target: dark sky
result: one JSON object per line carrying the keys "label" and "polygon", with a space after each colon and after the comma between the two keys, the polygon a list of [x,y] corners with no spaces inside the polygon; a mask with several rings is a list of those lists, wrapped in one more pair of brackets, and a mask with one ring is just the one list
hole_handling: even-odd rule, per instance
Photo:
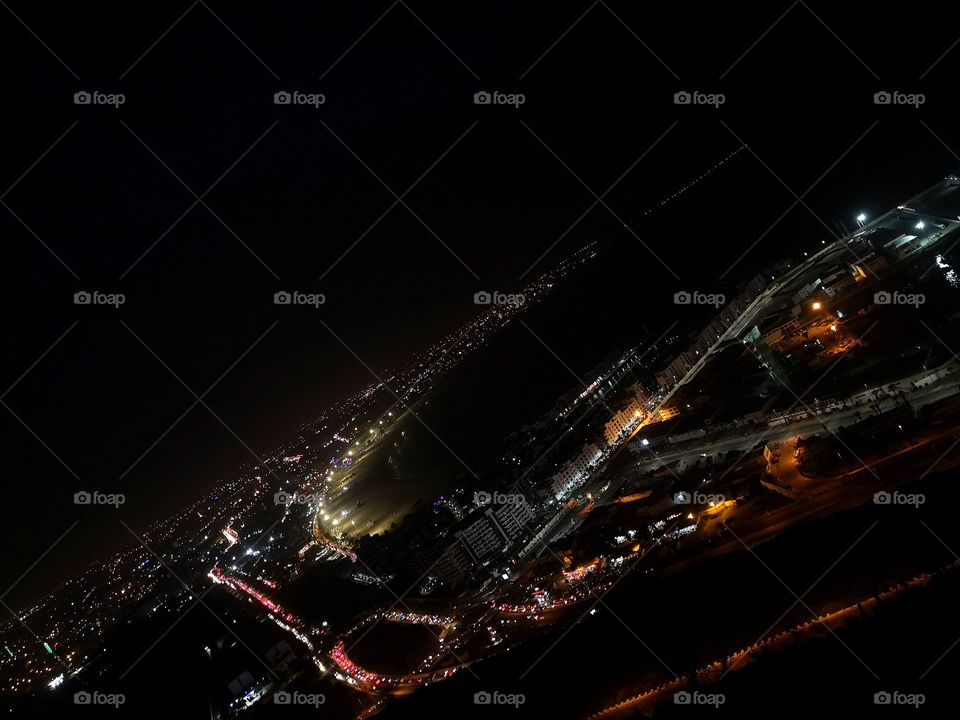
{"label": "dark sky", "polygon": [[[670,323],[667,296],[680,287],[706,287],[762,236],[730,278],[743,279],[761,262],[820,242],[837,220],[880,211],[958,169],[955,88],[960,49],[942,56],[957,38],[952,23],[935,21],[938,5],[799,3],[433,3],[345,2],[272,6],[245,2],[50,4],[12,0],[3,17],[2,237],[5,346],[0,415],[4,491],[0,593],[30,568],[6,600],[17,606],[30,600],[127,537],[112,510],[77,512],[71,497],[79,489],[126,493],[123,518],[137,528],[172,511],[253,459],[290,436],[298,426],[373,379],[323,326],[325,322],[377,372],[401,361],[473,315],[472,293],[484,288],[510,291],[590,240],[606,240],[636,267],[637,307],[609,308],[638,326]],[[744,141],[749,148],[662,213],[642,214]],[[273,306],[272,293],[282,289],[325,293],[328,304],[317,310]],[[876,106],[872,96],[881,89],[925,93],[922,108]],[[672,95],[681,90],[724,93],[722,108],[676,106]],[[73,305],[77,290],[124,293],[122,309]],[[472,100],[478,90],[524,93],[523,107],[477,106]],[[320,108],[274,105],[273,94],[282,90],[325,94]],[[125,94],[122,108],[73,104],[73,94],[82,90]],[[233,366],[205,399],[164,435],[189,406],[202,393]],[[568,232],[574,222],[631,166],[605,200]],[[80,522],[34,569],[33,563],[79,518]],[[661,258],[642,249],[621,219]]]}

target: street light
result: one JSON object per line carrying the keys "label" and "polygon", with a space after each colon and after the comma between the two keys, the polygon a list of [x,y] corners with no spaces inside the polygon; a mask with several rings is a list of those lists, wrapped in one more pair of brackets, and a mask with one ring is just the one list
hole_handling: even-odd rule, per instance
{"label": "street light", "polygon": [[925,226],[923,221],[919,221],[916,225],[916,229],[920,230],[924,229]]}
{"label": "street light", "polygon": [[857,217],[856,219],[858,223],[862,226],[865,222],[867,218],[865,214],[861,212]]}
{"label": "street light", "polygon": [[813,305],[811,306],[814,311],[820,310],[822,306],[822,302],[817,301],[811,304]]}

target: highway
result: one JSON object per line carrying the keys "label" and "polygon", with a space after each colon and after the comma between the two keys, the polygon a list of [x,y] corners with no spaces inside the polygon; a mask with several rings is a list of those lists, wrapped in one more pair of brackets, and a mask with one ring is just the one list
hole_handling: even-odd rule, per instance
{"label": "highway", "polygon": [[[822,431],[833,432],[844,426],[870,416],[877,415],[908,403],[916,409],[960,393],[960,375],[955,373],[960,367],[952,360],[946,367],[952,368],[944,378],[918,389],[910,388],[911,377],[892,384],[903,396],[887,392],[888,383],[865,391],[860,391],[853,397],[859,400],[855,405],[848,399],[842,409],[826,411],[780,426],[759,427],[753,431],[728,437],[711,439],[701,443],[663,452],[652,450],[650,460],[637,462],[637,467],[642,471],[657,469],[689,457],[715,456],[732,451],[749,451],[761,442],[777,442]],[[809,415],[805,408],[801,407],[804,415]]]}

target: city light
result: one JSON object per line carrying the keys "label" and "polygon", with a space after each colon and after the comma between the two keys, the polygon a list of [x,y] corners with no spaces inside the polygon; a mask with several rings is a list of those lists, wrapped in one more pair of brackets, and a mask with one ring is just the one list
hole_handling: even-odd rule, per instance
{"label": "city light", "polygon": [[[466,332],[452,332],[408,364],[399,362],[377,383],[361,375],[363,389],[325,409],[284,445],[269,451],[176,516],[143,528],[145,539],[98,563],[23,615],[38,633],[7,624],[0,686],[24,696],[38,690],[50,704],[68,702],[76,689],[111,689],[105,680],[159,642],[150,630],[167,627],[213,587],[216,615],[182,624],[128,687],[150,689],[162,681],[168,693],[193,693],[190,654],[202,649],[210,716],[242,720],[242,709],[269,716],[268,704],[289,704],[326,680],[342,683],[331,703],[369,717],[403,696],[514,649],[536,634],[562,639],[629,570],[646,576],[656,603],[634,603],[619,589],[624,612],[683,619],[715,599],[730,636],[719,640],[694,628],[678,639],[677,657],[724,659],[670,679],[644,656],[642,672],[620,672],[616,625],[587,622],[586,652],[566,648],[569,655],[545,681],[556,700],[595,718],[649,715],[678,688],[706,687],[734,669],[729,639],[751,634],[765,601],[751,586],[754,570],[711,558],[742,551],[743,540],[794,534],[799,548],[846,540],[846,530],[828,537],[808,520],[838,512],[873,513],[895,533],[897,505],[922,505],[924,495],[894,492],[940,456],[944,470],[960,463],[949,440],[960,432],[960,359],[942,351],[924,318],[951,337],[960,330],[960,298],[941,293],[925,309],[923,294],[909,294],[912,268],[934,257],[943,276],[960,224],[945,218],[960,210],[960,178],[952,206],[943,187],[903,215],[872,203],[863,189],[855,192],[878,214],[868,231],[866,212],[854,213],[859,230],[847,233],[847,216],[834,221],[845,237],[811,253],[819,231],[782,242],[790,254],[721,285],[737,297],[685,293],[673,303],[712,306],[680,317],[659,340],[636,317],[623,324],[635,337],[629,346],[608,353],[601,331],[589,336],[601,362],[576,384],[545,385],[537,414],[518,404],[511,383],[500,396],[468,377],[499,411],[490,439],[465,449],[483,472],[470,478],[414,432],[407,442],[402,428],[419,407],[434,407],[440,445],[444,421],[459,437],[468,435],[472,395],[451,393],[453,360],[483,346],[518,310],[491,300]],[[845,608],[836,620],[883,640],[879,595],[849,598],[850,588],[901,587],[913,571],[900,557],[894,566],[862,562],[821,589],[822,604]],[[781,621],[752,647],[768,647],[788,658],[825,624],[815,619],[792,631]],[[598,712],[579,696],[599,663],[610,676],[595,693],[623,704],[624,711]],[[780,390],[823,375],[842,359],[845,364],[809,403],[793,403]],[[393,578],[419,575],[424,573],[394,604],[385,595]],[[886,340],[862,340],[877,319],[887,319]],[[703,563],[715,563],[720,584],[700,582]],[[819,558],[800,551],[797,562],[815,573]],[[777,675],[779,668],[758,652],[749,660]],[[854,456],[831,428],[841,429],[866,460]],[[798,667],[823,665],[812,651]],[[904,304],[913,306],[921,320],[910,324]],[[791,687],[814,677],[786,674]],[[498,705],[485,690],[473,703]],[[646,704],[646,683],[661,683]],[[917,552],[922,573],[934,565]],[[873,484],[871,466],[885,470]]]}

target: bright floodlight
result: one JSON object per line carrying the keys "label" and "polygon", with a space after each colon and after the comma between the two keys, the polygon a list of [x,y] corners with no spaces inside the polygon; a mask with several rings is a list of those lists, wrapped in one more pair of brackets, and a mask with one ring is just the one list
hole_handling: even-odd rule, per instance
{"label": "bright floodlight", "polygon": [[812,303],[812,309],[815,310],[820,310],[822,306],[822,305],[819,301]]}
{"label": "bright floodlight", "polygon": [[858,222],[862,223],[866,221],[866,216],[864,213],[860,213],[856,218]]}
{"label": "bright floodlight", "polygon": [[916,229],[920,230],[924,229],[924,223],[923,221],[919,221],[915,227],[916,227]]}

